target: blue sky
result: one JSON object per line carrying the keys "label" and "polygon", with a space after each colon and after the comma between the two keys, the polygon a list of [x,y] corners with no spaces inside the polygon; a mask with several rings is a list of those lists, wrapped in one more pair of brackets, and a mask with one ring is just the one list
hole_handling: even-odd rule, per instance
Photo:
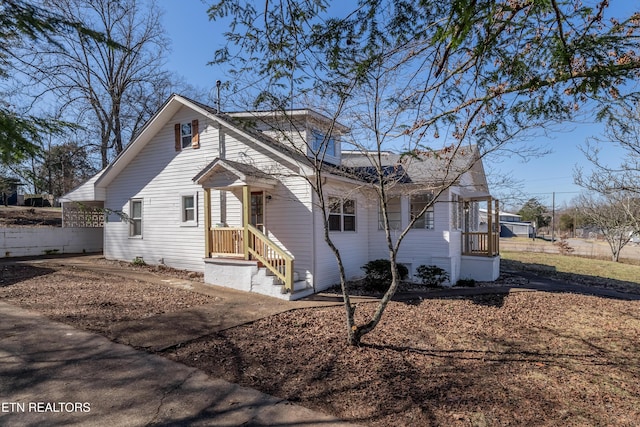
{"label": "blue sky", "polygon": [[[209,21],[207,14],[208,4],[199,0],[182,1],[170,0],[158,0],[159,6],[165,10],[163,21],[167,36],[171,41],[171,52],[167,55],[168,59],[167,68],[181,76],[190,84],[205,91],[201,99],[206,102],[215,87],[215,82],[219,79],[225,81],[226,77],[223,68],[206,64],[213,58],[215,50],[224,44],[223,34],[226,29],[223,23]],[[516,158],[506,159],[494,168],[502,173],[508,173],[517,181],[522,181],[524,192],[551,207],[552,193],[556,193],[556,207],[561,207],[577,196],[581,189],[573,183],[573,174],[576,167],[590,168],[579,148],[587,138],[598,136],[602,133],[602,126],[594,123],[568,124],[544,137],[537,138],[535,142],[551,149],[552,153],[543,157],[524,162]],[[624,9],[629,10],[637,7],[637,0],[611,0],[612,6],[616,11]],[[607,147],[602,153],[611,164],[618,164],[620,160],[620,153],[611,147]]]}

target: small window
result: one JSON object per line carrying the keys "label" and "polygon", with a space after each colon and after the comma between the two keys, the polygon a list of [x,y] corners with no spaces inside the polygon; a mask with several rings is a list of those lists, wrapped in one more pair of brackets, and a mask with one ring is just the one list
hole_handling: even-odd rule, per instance
{"label": "small window", "polygon": [[454,230],[462,230],[463,226],[463,203],[460,202],[460,196],[456,194],[452,194],[451,207],[452,221],[452,225]]}
{"label": "small window", "polygon": [[[401,201],[400,197],[395,197],[387,199],[387,213],[389,221],[389,225],[391,230],[400,230],[402,225],[401,220]],[[379,207],[379,230],[384,230],[384,224],[383,220],[382,211]]]}
{"label": "small window", "polygon": [[329,231],[356,231],[356,210],[355,201],[350,199],[342,199],[335,197],[329,197]]}
{"label": "small window", "polygon": [[412,227],[415,229],[434,229],[434,212],[433,205],[429,206],[425,213],[420,216],[418,216],[423,209],[432,202],[433,196],[430,192],[426,194],[421,194],[412,196],[410,206],[410,221],[417,217],[417,218]]}
{"label": "small window", "polygon": [[197,215],[196,214],[197,210],[196,209],[196,195],[184,195],[181,199],[181,221],[184,223],[195,223]]}
{"label": "small window", "polygon": [[181,143],[182,148],[186,148],[191,146],[192,140],[192,127],[191,123],[183,123],[180,125]]}
{"label": "small window", "polygon": [[130,202],[130,212],[129,216],[130,224],[130,237],[142,237],[142,219],[143,203],[141,199],[131,199]]}
{"label": "small window", "polygon": [[319,132],[313,132],[313,141],[312,148],[313,152],[321,156],[326,155],[335,157],[336,154],[335,139]]}

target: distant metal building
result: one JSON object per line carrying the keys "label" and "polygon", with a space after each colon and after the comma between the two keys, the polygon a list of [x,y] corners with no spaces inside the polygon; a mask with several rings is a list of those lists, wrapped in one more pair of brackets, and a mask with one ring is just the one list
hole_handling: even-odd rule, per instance
{"label": "distant metal building", "polygon": [[[533,237],[534,227],[531,222],[523,221],[522,220],[520,215],[504,212],[499,212],[500,230],[500,237]],[[486,222],[486,217],[487,213],[485,209],[480,209],[480,219],[481,223]]]}

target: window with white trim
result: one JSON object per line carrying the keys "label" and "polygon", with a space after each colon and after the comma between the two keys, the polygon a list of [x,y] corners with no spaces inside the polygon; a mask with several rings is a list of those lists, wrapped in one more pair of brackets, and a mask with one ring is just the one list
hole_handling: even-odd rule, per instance
{"label": "window with white trim", "polygon": [[181,196],[181,221],[182,225],[197,225],[197,193],[191,194],[185,194]]}
{"label": "window with white trim", "polygon": [[312,134],[313,136],[312,151],[317,154],[321,155],[326,155],[334,157],[336,156],[336,148],[335,139],[317,131],[313,131]]}
{"label": "window with white trim", "polygon": [[356,231],[356,207],[355,200],[349,199],[344,199],[336,197],[329,197],[329,231]]}
{"label": "window with white trim", "polygon": [[460,196],[456,194],[452,194],[451,205],[452,225],[452,229],[457,230],[462,230],[463,226],[463,221],[464,215],[463,208],[463,204],[461,201]]}
{"label": "window with white trim", "polygon": [[418,229],[434,229],[434,209],[433,205],[429,206],[426,211],[422,215],[418,216],[423,209],[430,204],[433,198],[433,193],[425,193],[411,196],[410,207],[410,221],[417,217],[417,219],[411,228]]}
{"label": "window with white trim", "polygon": [[129,223],[130,223],[129,230],[129,237],[142,237],[143,213],[143,199],[131,199],[129,203],[130,204]]}
{"label": "window with white trim", "polygon": [[189,122],[185,123],[181,123],[180,127],[181,143],[182,148],[186,148],[191,146],[192,142],[192,124]]}
{"label": "window with white trim", "polygon": [[[392,197],[387,200],[387,214],[389,222],[389,226],[391,230],[400,230],[402,225],[401,214],[401,197]],[[379,230],[384,230],[384,225],[382,211],[381,207],[379,207],[379,219],[378,223],[379,227]]]}

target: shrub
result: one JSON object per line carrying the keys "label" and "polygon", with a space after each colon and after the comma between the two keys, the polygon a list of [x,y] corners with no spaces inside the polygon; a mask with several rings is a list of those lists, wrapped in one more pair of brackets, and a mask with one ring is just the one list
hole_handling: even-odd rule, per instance
{"label": "shrub", "polygon": [[570,246],[568,242],[565,237],[562,237],[560,241],[553,243],[558,246],[559,253],[562,255],[567,255],[571,254],[574,250],[574,248]]}
{"label": "shrub", "polygon": [[137,266],[145,266],[146,264],[146,263],[143,258],[139,257],[135,257],[133,261],[132,260],[132,265]]}
{"label": "shrub", "polygon": [[455,286],[460,287],[475,287],[476,285],[476,281],[473,279],[459,279],[456,284]]}
{"label": "shrub", "polygon": [[[365,271],[366,276],[364,280],[365,288],[375,291],[385,291],[390,285],[392,280],[391,267],[391,262],[386,259],[378,259],[369,262],[360,268]],[[400,279],[404,279],[408,273],[407,267],[401,264],[397,264],[397,272]]]}
{"label": "shrub", "polygon": [[443,269],[437,266],[433,265],[420,265],[416,270],[416,276],[421,279],[422,284],[428,287],[440,287],[444,283],[449,280],[449,276],[447,272]]}

